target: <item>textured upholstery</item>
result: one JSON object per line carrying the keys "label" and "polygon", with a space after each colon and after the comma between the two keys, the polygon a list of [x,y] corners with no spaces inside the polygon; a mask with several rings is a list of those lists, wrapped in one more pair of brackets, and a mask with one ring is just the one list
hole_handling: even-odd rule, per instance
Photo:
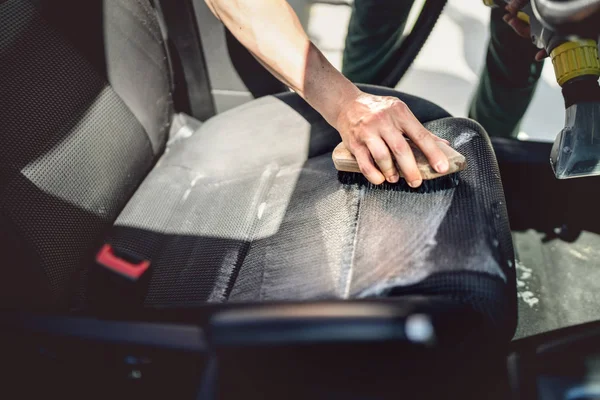
{"label": "textured upholstery", "polygon": [[436,193],[419,194],[367,189],[339,184],[330,151],[339,143],[339,135],[313,110],[295,94],[264,97],[211,119],[191,136],[175,140],[117,220],[111,241],[116,246],[153,260],[154,270],[146,302],[147,306],[188,306],[209,301],[256,301],[370,297],[406,293],[425,293],[458,299],[471,305],[510,331],[515,322],[513,250],[497,165],[488,137],[479,125],[469,120],[449,118],[447,113],[426,101],[381,88],[365,87],[368,91],[400,96],[433,132],[449,140],[468,159],[469,169],[462,173],[459,188]]}
{"label": "textured upholstery", "polygon": [[[274,220],[271,226],[259,223],[258,210],[264,213],[265,221],[283,217],[288,201],[297,198],[308,206],[317,199],[293,194],[294,187],[299,175],[310,171],[302,166],[307,159],[318,160],[317,176],[326,171],[325,189],[336,176],[330,168],[331,160],[329,153],[339,141],[339,135],[298,96],[284,95],[280,98],[265,97],[209,120],[193,136],[174,141],[117,221],[112,243],[153,260],[155,270],[147,305],[183,304],[225,300],[234,276],[243,262],[251,241],[272,234],[268,230],[278,229]],[[446,112],[428,102],[411,97],[406,99],[414,107],[412,111],[426,119],[447,116]],[[346,229],[347,224],[342,224],[332,215],[323,214],[322,218],[329,220],[333,228]],[[391,90],[371,88],[371,91],[393,94]],[[336,181],[330,188],[337,192],[338,186]],[[337,202],[331,202],[331,207],[337,207]]]}
{"label": "textured upholstery", "polygon": [[149,3],[144,1],[94,0],[79,1],[67,0],[30,1],[24,0],[1,0],[0,5],[0,183],[0,246],[11,255],[9,265],[3,265],[0,293],[5,304],[37,303],[42,306],[66,306],[69,289],[79,270],[91,263],[93,253],[104,235],[164,147],[171,111],[167,67],[156,20],[150,17]]}
{"label": "textured upholstery", "polygon": [[2,260],[1,305],[33,305],[65,309],[93,261],[93,254],[104,240],[151,260],[153,271],[145,303],[148,307],[193,306],[208,302],[233,302],[389,296],[413,293],[457,299],[475,308],[510,335],[515,323],[513,252],[497,165],[486,133],[472,121],[450,118],[445,111],[426,101],[386,89],[363,87],[374,93],[400,96],[433,132],[448,139],[467,158],[469,166],[457,188],[432,194],[389,192],[339,184],[330,155],[340,136],[311,108],[294,93],[265,97],[206,121],[193,135],[175,136],[165,148],[172,112],[168,64],[154,12],[147,0],[0,0],[0,244],[3,254],[12,254],[11,261]]}

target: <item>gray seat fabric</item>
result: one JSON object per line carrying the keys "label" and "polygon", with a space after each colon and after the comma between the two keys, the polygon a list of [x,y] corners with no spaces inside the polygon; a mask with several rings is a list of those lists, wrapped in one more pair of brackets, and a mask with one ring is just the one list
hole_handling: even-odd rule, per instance
{"label": "gray seat fabric", "polygon": [[7,255],[0,280],[0,296],[2,305],[66,309],[78,270],[91,264],[94,254],[111,225],[164,148],[172,112],[168,67],[158,23],[148,0],[0,0],[0,250]]}
{"label": "gray seat fabric", "polygon": [[515,322],[513,251],[498,170],[488,137],[479,125],[470,120],[451,118],[442,110],[423,100],[381,88],[363,87],[368,91],[401,97],[433,132],[448,139],[468,159],[469,169],[461,174],[461,184],[455,189],[427,194],[393,192],[339,184],[330,151],[340,142],[339,134],[294,93],[265,97],[210,119],[190,137],[176,138],[116,221],[110,243],[153,260],[154,270],[145,304],[149,306],[188,306],[205,302],[299,300],[372,297],[408,293],[425,293],[457,299],[470,304],[510,331]]}
{"label": "gray seat fabric", "polygon": [[475,308],[510,335],[515,323],[514,273],[510,235],[497,166],[486,133],[472,121],[450,118],[446,112],[426,101],[382,88],[363,87],[374,93],[400,96],[432,131],[451,141],[470,163],[458,188],[431,194],[398,193],[339,184],[330,156],[340,136],[313,110],[294,93],[262,98],[209,120],[190,136],[175,136],[165,148],[173,109],[168,61],[154,10],[148,0],[0,0],[0,193],[0,244],[3,254],[11,254],[11,262],[3,261],[0,294],[3,306],[29,306],[65,310],[69,299],[78,299],[81,277],[93,264],[93,256],[104,241],[152,260],[153,274],[145,301],[147,307],[192,306],[208,302],[294,300],[391,296],[412,293],[456,299]]}

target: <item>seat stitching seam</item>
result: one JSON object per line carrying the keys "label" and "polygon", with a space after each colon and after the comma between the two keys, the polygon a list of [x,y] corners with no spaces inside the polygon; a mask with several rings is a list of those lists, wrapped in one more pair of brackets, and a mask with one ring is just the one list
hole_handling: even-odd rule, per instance
{"label": "seat stitching seam", "polygon": [[162,41],[161,35],[157,32],[152,31],[153,27],[149,26],[154,22],[152,20],[155,15],[151,15],[144,9],[144,5],[140,1],[136,1],[142,8],[142,9],[150,19],[148,21],[143,19],[141,15],[137,14],[134,10],[126,6],[126,3],[121,0],[113,2],[121,8],[127,10],[142,26],[146,27],[146,29],[151,35],[156,40],[160,42]]}
{"label": "seat stitching seam", "polygon": [[[159,72],[163,76],[169,76],[168,68],[165,67],[164,63],[161,63],[148,53],[145,49],[140,43],[129,36],[121,29],[119,25],[109,20],[108,24],[112,26],[115,30],[119,32],[123,38],[134,45],[150,62]],[[164,107],[163,115],[163,119],[165,123],[159,126],[160,131],[165,131],[169,124],[169,107]],[[155,155],[157,154],[154,148],[154,142],[153,144],[149,133],[144,129],[149,140],[150,140],[153,154]],[[170,95],[170,90],[169,91],[169,95],[166,96],[168,104],[172,104],[172,99]]]}
{"label": "seat stitching seam", "polygon": [[[267,178],[266,186],[263,193],[257,201],[255,205],[260,205],[260,200],[268,199],[274,186],[274,182],[278,172],[280,169],[280,165],[273,163],[267,166],[267,168],[275,169]],[[235,279],[236,280],[245,260],[256,235],[256,231],[259,227],[260,221],[256,216],[256,210],[253,206],[253,218],[252,223],[248,237],[248,245],[244,254],[244,257],[240,265],[237,269],[237,273]],[[261,301],[264,291],[263,286],[266,268],[263,266],[261,273],[261,283],[260,281],[258,296]],[[232,281],[231,290],[236,282]]]}
{"label": "seat stitching seam", "polygon": [[[168,228],[171,224],[175,212],[182,203],[186,201],[181,197],[178,201],[177,206],[171,208],[169,215],[162,227],[160,229],[159,233],[164,237],[168,236],[166,233]],[[167,244],[167,240],[160,240],[159,245],[153,255],[154,262],[160,259]],[[150,292],[149,290],[144,297],[144,302],[149,298]],[[177,280],[181,277],[178,276],[176,280]]]}
{"label": "seat stitching seam", "polygon": [[122,37],[131,43],[135,45],[136,48],[150,60],[155,67],[157,67],[160,72],[165,72],[166,68],[163,67],[165,66],[149,54],[141,44],[123,31],[119,25],[109,20],[107,23],[109,24],[121,33]]}
{"label": "seat stitching seam", "polygon": [[354,262],[356,254],[356,250],[358,241],[358,233],[360,218],[361,200],[364,194],[364,188],[362,187],[357,189],[356,204],[355,223],[353,227],[352,249],[351,250],[349,266],[347,274],[345,277],[344,287],[343,298],[349,298],[354,268]]}

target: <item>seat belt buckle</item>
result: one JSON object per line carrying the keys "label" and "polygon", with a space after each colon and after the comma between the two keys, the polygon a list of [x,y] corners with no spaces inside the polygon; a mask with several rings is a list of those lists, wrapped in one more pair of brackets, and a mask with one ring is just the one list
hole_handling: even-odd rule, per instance
{"label": "seat belt buckle", "polygon": [[142,259],[134,254],[121,250],[117,252],[110,244],[105,244],[96,255],[96,262],[105,268],[130,281],[137,283],[150,267],[150,261]]}
{"label": "seat belt buckle", "polygon": [[139,310],[143,305],[147,293],[152,270],[150,261],[131,252],[117,248],[111,244],[105,243],[97,253],[95,259],[96,263],[89,280],[91,306],[99,312],[113,313]]}

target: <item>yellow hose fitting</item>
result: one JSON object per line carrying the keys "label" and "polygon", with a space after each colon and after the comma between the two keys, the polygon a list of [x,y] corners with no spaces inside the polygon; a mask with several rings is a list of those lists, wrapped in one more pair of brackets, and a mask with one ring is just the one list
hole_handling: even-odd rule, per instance
{"label": "yellow hose fitting", "polygon": [[520,10],[517,14],[517,18],[526,23],[526,24],[530,24],[530,20],[529,15],[521,11]]}
{"label": "yellow hose fitting", "polygon": [[[520,10],[517,14],[517,18],[524,22],[528,24],[530,24],[530,16],[525,13],[521,11]],[[483,4],[488,7],[494,8],[498,8],[499,6],[496,0],[483,0]]]}
{"label": "yellow hose fitting", "polygon": [[556,79],[561,87],[568,81],[574,78],[585,75],[593,75],[600,76],[600,61],[598,57],[598,46],[595,40],[584,40],[580,41],[572,41],[566,42],[556,47],[550,54],[554,68]]}

